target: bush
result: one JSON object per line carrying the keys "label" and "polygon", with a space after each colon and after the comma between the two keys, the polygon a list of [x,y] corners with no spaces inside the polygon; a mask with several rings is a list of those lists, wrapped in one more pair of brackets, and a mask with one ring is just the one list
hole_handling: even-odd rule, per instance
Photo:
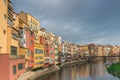
{"label": "bush", "polygon": [[118,63],[112,64],[111,66],[107,68],[107,71],[111,74],[120,78],[120,62]]}

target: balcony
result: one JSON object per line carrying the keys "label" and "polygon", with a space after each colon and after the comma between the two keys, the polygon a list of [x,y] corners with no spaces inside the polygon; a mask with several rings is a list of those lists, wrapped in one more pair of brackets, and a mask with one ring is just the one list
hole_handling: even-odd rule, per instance
{"label": "balcony", "polygon": [[8,14],[12,19],[13,17],[13,15],[12,10],[11,12],[8,8]]}
{"label": "balcony", "polygon": [[49,63],[50,61],[50,57],[45,57],[44,63]]}
{"label": "balcony", "polygon": [[13,22],[8,16],[8,23],[11,28],[13,26]]}
{"label": "balcony", "polygon": [[13,33],[11,34],[12,36],[12,38],[18,41],[19,41],[19,36],[18,38],[17,34]]}
{"label": "balcony", "polygon": [[10,16],[13,20],[14,19],[13,16],[14,13],[12,12],[14,12],[12,7],[11,4],[8,4],[8,12],[9,18]]}
{"label": "balcony", "polygon": [[25,56],[23,55],[9,55],[9,59],[25,59]]}

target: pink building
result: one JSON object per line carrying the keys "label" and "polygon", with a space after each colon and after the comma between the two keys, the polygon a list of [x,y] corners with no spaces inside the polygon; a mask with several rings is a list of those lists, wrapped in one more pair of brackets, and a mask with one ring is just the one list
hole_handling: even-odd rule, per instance
{"label": "pink building", "polygon": [[18,77],[25,72],[25,60],[24,56],[15,56],[7,54],[0,54],[0,60],[2,65],[0,65],[0,80],[17,80]]}

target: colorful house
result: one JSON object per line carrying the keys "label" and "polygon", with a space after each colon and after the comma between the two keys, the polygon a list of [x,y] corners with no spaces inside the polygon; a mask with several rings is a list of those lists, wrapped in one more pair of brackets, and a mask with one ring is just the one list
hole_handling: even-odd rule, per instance
{"label": "colorful house", "polygon": [[42,28],[40,29],[41,33],[41,40],[44,44],[44,66],[45,68],[50,66],[49,62],[50,64],[50,47],[47,33],[45,28]]}
{"label": "colorful house", "polygon": [[1,12],[0,17],[0,22],[1,22],[0,26],[3,26],[0,29],[0,40],[1,38],[0,43],[0,61],[2,62],[0,62],[2,65],[0,67],[0,76],[1,74],[0,79],[3,80],[16,80],[17,78],[18,77],[25,72],[25,66],[24,68],[25,63],[25,59],[24,56],[19,54],[19,43],[18,45],[19,41],[18,41],[19,39],[18,34],[19,30],[18,32],[18,26],[19,20],[18,16],[14,11],[11,5],[11,1],[9,0],[4,0],[0,2],[0,10],[1,10],[0,14]]}
{"label": "colorful house", "polygon": [[49,43],[49,47],[50,45],[49,49],[50,55],[50,60],[49,64],[52,65],[56,64],[55,63],[55,48],[54,44],[55,36],[52,32],[48,33],[47,32]]}
{"label": "colorful house", "polygon": [[27,51],[29,58],[28,63],[28,67],[31,68],[33,68],[35,66],[34,57],[34,49],[35,51],[34,47],[34,43],[36,43],[36,37],[37,39],[39,38],[37,37],[36,36],[36,32],[39,30],[40,24],[39,26],[39,21],[35,18],[29,14],[22,11],[19,13],[19,18],[25,23],[29,26],[25,28],[26,32],[26,48],[28,48],[28,53]]}

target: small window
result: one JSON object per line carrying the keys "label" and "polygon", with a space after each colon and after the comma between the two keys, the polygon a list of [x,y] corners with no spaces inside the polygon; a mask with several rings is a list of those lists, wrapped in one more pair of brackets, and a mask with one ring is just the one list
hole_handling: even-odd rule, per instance
{"label": "small window", "polygon": [[30,32],[30,36],[33,36],[33,32],[31,30]]}
{"label": "small window", "polygon": [[33,45],[33,41],[30,41],[30,45]]}
{"label": "small window", "polygon": [[52,46],[49,47],[52,48]]}
{"label": "small window", "polygon": [[19,63],[18,66],[18,70],[22,70],[23,68],[23,63]]}
{"label": "small window", "polygon": [[6,5],[6,0],[4,0],[4,4]]}
{"label": "small window", "polygon": [[6,21],[6,15],[4,13],[4,18]]}
{"label": "small window", "polygon": [[35,49],[35,53],[38,54],[43,54],[43,50],[39,49]]}
{"label": "small window", "polygon": [[17,47],[15,47],[11,46],[11,55],[17,55]]}
{"label": "small window", "polygon": [[1,52],[1,46],[0,48],[0,54]]}
{"label": "small window", "polygon": [[15,76],[16,72],[16,65],[13,65],[13,73]]}

